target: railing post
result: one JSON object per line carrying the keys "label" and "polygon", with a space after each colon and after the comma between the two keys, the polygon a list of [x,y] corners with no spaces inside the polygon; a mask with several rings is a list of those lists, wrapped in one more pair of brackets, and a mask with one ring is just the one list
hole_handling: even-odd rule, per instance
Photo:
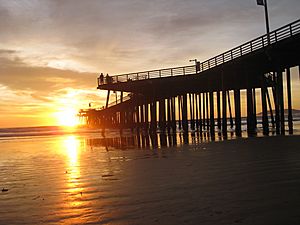
{"label": "railing post", "polygon": [[240,56],[242,56],[242,46],[240,46]]}
{"label": "railing post", "polygon": [[129,78],[128,74],[127,73],[126,78],[128,82]]}
{"label": "railing post", "polygon": [[171,69],[171,76],[173,76],[173,69]]}
{"label": "railing post", "polygon": [[275,42],[277,42],[277,32],[276,30],[274,36],[275,34]]}
{"label": "railing post", "polygon": [[148,74],[148,79],[150,79],[150,72],[146,73]]}
{"label": "railing post", "polygon": [[210,60],[208,60],[208,68],[210,68]]}
{"label": "railing post", "polygon": [[161,77],[161,70],[159,70],[159,77]]}
{"label": "railing post", "polygon": [[185,67],[183,67],[183,75],[185,75]]}
{"label": "railing post", "polygon": [[139,80],[139,74],[137,72],[137,76],[136,79]]}
{"label": "railing post", "polygon": [[215,66],[217,66],[217,57],[215,57]]}
{"label": "railing post", "polygon": [[290,25],[289,28],[290,32],[290,36],[292,36],[293,35],[292,30],[292,25]]}
{"label": "railing post", "polygon": [[231,61],[233,58],[233,53],[231,49],[230,53],[231,57]]}
{"label": "railing post", "polygon": [[225,59],[224,54],[222,54],[222,60],[224,64]]}
{"label": "railing post", "polygon": [[250,50],[252,53],[253,49],[252,42],[250,42]]}
{"label": "railing post", "polygon": [[264,48],[264,36],[262,36],[262,45]]}

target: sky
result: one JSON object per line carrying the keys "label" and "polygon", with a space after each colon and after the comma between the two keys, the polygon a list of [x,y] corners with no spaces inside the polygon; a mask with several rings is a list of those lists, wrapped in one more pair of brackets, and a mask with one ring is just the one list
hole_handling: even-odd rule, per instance
{"label": "sky", "polygon": [[[81,108],[87,108],[90,101],[94,107],[103,105],[106,97],[104,93],[96,90],[96,78],[100,72],[114,74],[188,65],[190,59],[196,58],[203,61],[265,33],[264,8],[256,5],[256,0],[112,0],[0,0],[0,127],[38,126],[45,125],[62,125],[66,120],[66,115],[71,113],[75,114]],[[300,5],[300,0],[268,0],[271,31],[272,30],[299,19]],[[299,100],[294,101],[294,105],[300,108]],[[299,95],[299,84],[295,89]],[[293,72],[293,80],[297,77]]]}

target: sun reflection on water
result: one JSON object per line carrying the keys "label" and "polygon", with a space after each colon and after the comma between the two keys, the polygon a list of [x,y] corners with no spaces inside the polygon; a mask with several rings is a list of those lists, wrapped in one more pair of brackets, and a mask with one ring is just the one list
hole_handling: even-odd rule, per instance
{"label": "sun reflection on water", "polygon": [[84,167],[86,166],[84,157],[83,157],[82,152],[85,151],[86,145],[85,140],[81,137],[74,135],[69,135],[67,136],[63,136],[57,148],[64,161],[64,169],[63,180],[61,188],[62,192],[60,196],[63,198],[58,199],[58,204],[57,209],[59,209],[59,213],[56,214],[58,220],[60,220],[62,224],[84,224],[91,221],[93,222],[98,220],[100,218],[91,216],[87,216],[87,212],[92,211],[90,197],[90,193],[88,184],[88,180],[86,178]]}
{"label": "sun reflection on water", "polygon": [[82,190],[81,184],[80,177],[81,179],[80,168],[80,140],[78,139],[74,136],[69,136],[64,140],[65,152],[67,157],[66,160],[66,165],[67,185],[66,183],[67,193],[68,193],[70,198],[68,199],[71,200],[68,204],[72,207],[78,207],[82,204],[81,203],[80,197],[81,199],[83,188]]}
{"label": "sun reflection on water", "polygon": [[76,167],[79,162],[78,161],[78,150],[80,143],[80,141],[74,136],[68,136],[64,141],[64,145],[66,149],[66,152],[69,159],[69,166],[74,167]]}

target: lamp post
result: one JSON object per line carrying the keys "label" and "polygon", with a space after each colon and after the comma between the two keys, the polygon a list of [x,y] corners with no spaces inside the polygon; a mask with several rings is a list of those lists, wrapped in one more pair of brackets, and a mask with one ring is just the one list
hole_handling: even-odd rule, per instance
{"label": "lamp post", "polygon": [[196,59],[192,59],[188,61],[191,62],[195,62],[196,69],[196,73],[200,72],[200,61],[199,61]]}
{"label": "lamp post", "polygon": [[270,35],[269,20],[268,11],[267,0],[257,0],[257,5],[261,5],[264,6],[265,12],[266,29],[267,33],[267,39],[269,45],[270,43]]}

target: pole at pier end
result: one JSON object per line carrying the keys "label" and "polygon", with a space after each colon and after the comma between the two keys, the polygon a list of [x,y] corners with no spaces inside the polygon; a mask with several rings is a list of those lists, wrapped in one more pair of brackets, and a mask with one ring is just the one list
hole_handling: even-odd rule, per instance
{"label": "pole at pier end", "polygon": [[269,45],[270,43],[270,29],[269,22],[268,9],[267,0],[257,0],[257,5],[261,5],[264,6],[265,12],[266,29],[267,33],[267,39]]}
{"label": "pole at pier end", "polygon": [[199,73],[200,71],[200,61],[199,61],[196,59],[192,59],[188,61],[191,62],[195,62],[195,67],[196,73]]}

